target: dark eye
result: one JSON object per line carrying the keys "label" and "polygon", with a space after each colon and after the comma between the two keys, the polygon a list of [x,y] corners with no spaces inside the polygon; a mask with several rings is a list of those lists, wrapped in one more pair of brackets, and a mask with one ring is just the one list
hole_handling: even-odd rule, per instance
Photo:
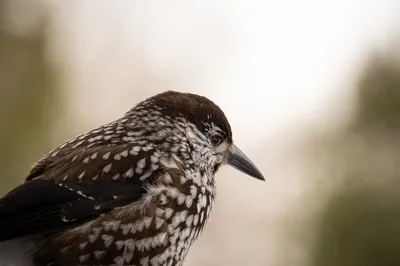
{"label": "dark eye", "polygon": [[223,140],[223,137],[219,135],[214,135],[212,136],[211,137],[211,141],[214,146],[217,146],[221,144]]}

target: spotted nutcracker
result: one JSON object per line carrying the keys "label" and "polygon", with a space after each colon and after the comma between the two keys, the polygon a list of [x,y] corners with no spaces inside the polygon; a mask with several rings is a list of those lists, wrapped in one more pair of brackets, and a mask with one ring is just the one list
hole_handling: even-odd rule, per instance
{"label": "spotted nutcracker", "polygon": [[0,199],[0,265],[137,265],[182,265],[190,247],[202,231],[212,208],[216,192],[214,175],[221,165],[227,164],[257,179],[265,180],[259,170],[233,143],[231,128],[222,110],[207,98],[193,94],[169,91],[154,96],[140,103],[119,119],[74,138],[58,147],[38,162],[28,175],[25,182]]}

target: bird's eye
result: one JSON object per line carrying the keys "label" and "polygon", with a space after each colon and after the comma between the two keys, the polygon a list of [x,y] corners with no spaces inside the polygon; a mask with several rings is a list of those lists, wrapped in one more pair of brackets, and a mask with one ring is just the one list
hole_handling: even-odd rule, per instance
{"label": "bird's eye", "polygon": [[211,141],[214,146],[217,146],[221,144],[223,140],[223,137],[219,135],[214,135],[212,136],[211,137]]}

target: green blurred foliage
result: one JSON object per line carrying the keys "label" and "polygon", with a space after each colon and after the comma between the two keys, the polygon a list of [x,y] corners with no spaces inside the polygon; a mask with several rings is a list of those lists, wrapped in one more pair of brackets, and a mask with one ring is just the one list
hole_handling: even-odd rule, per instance
{"label": "green blurred foliage", "polygon": [[380,265],[389,266],[395,266],[400,265],[400,254],[399,250],[400,242],[400,229],[399,225],[400,219],[400,199],[398,191],[385,186],[367,186],[363,187],[357,186],[351,186],[340,191],[329,199],[321,215],[319,226],[315,229],[319,232],[314,252],[313,265],[336,266],[376,266]]}
{"label": "green blurred foliage", "polygon": [[28,34],[21,36],[13,33],[4,22],[4,17],[8,2],[4,0],[0,2],[0,23],[0,69],[0,148],[0,196],[23,181],[34,161],[35,163],[44,151],[49,148],[49,134],[51,134],[51,123],[57,112],[56,104],[57,92],[53,73],[46,59],[45,46],[46,48],[45,22]]}
{"label": "green blurred foliage", "polygon": [[352,122],[344,128],[333,137],[333,145],[327,145],[323,147],[325,153],[330,153],[326,174],[323,178],[327,180],[333,180],[340,175],[340,184],[328,193],[326,202],[318,213],[314,229],[315,237],[311,254],[311,266],[394,266],[400,265],[400,167],[398,161],[400,157],[400,141],[398,141],[398,134],[400,127],[400,69],[399,64],[390,53],[373,57],[366,66],[357,83],[356,106]]}

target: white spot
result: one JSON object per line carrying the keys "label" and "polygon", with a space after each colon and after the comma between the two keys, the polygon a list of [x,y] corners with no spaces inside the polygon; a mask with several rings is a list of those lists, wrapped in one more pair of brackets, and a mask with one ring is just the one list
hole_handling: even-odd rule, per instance
{"label": "white spot", "polygon": [[151,162],[154,164],[158,162],[159,158],[157,156],[151,155],[150,158]]}
{"label": "white spot", "polygon": [[178,226],[181,222],[181,217],[179,212],[177,212],[172,218],[172,225],[174,228],[178,227]]}
{"label": "white spot", "polygon": [[207,206],[207,199],[206,195],[203,195],[202,198],[202,206],[205,207]]}
{"label": "white spot", "polygon": [[165,167],[166,168],[174,168],[179,169],[177,164],[175,160],[168,158],[164,156],[162,156],[159,160],[161,165]]}
{"label": "white spot", "polygon": [[108,140],[112,138],[112,135],[106,135],[106,137],[105,135],[103,139],[105,140]]}
{"label": "white spot", "polygon": [[132,228],[133,227],[133,223],[128,223],[130,224],[125,224],[121,225],[122,233],[123,235],[127,235]]}
{"label": "white spot", "polygon": [[85,171],[83,171],[78,177],[78,179],[82,179],[85,174]]}
{"label": "white spot", "polygon": [[142,258],[140,261],[141,266],[148,266],[149,264],[149,257],[144,257],[146,258]]}
{"label": "white spot", "polygon": [[142,158],[142,159],[138,161],[136,171],[136,173],[141,174],[142,172],[146,162],[145,163],[145,158]]}
{"label": "white spot", "polygon": [[88,242],[84,242],[80,244],[79,243],[79,248],[82,250],[87,246]]}
{"label": "white spot", "polygon": [[169,238],[170,243],[173,245],[175,245],[178,237],[179,236],[178,231],[179,228],[178,228],[176,233],[170,237]]}
{"label": "white spot", "polygon": [[167,191],[167,196],[174,199],[174,198],[178,197],[180,193],[179,192],[177,189],[172,188]]}
{"label": "white spot", "polygon": [[116,263],[116,266],[123,266],[124,264],[124,260],[125,262],[124,256],[118,256],[114,258],[114,262]]}
{"label": "white spot", "polygon": [[147,237],[149,238],[145,238],[140,240],[136,242],[136,246],[138,249],[138,250],[143,252],[145,250],[149,250],[151,246],[153,239],[153,237]]}
{"label": "white spot", "polygon": [[115,174],[112,178],[113,180],[117,180],[120,176],[120,174],[119,173]]}
{"label": "white spot", "polygon": [[105,253],[105,251],[95,251],[94,253],[94,257],[98,260],[100,260],[102,258]]}
{"label": "white spot", "polygon": [[161,217],[165,212],[166,211],[160,208],[156,208],[155,212],[157,217]]}
{"label": "white spot", "polygon": [[137,231],[139,232],[143,231],[144,227],[144,222],[142,221],[137,221],[139,222],[135,223],[131,230],[132,235],[133,234]]}
{"label": "white spot", "polygon": [[97,234],[90,234],[88,237],[88,239],[90,243],[94,243],[97,239],[99,235]]}
{"label": "white spot", "polygon": [[96,228],[92,228],[92,232],[98,235],[99,235],[102,229],[101,227],[94,227]]}
{"label": "white spot", "polygon": [[[147,152],[148,151],[152,149],[152,146],[148,145],[149,146],[144,146],[142,149],[142,150]],[[147,142],[143,143],[146,144],[146,143]]]}
{"label": "white spot", "polygon": [[151,176],[152,173],[153,172],[149,171],[147,172],[140,177],[141,182],[142,181],[150,176]]}
{"label": "white spot", "polygon": [[112,235],[104,234],[100,237],[104,240],[104,244],[106,248],[109,248],[111,245],[113,241],[114,237]]}
{"label": "white spot", "polygon": [[195,227],[196,226],[197,226],[199,218],[199,216],[197,213],[194,217],[193,223]]}
{"label": "white spot", "polygon": [[157,217],[156,220],[155,225],[156,229],[157,229],[161,228],[162,224],[163,226],[164,220]]}
{"label": "white spot", "polygon": [[165,215],[166,219],[169,219],[172,215],[174,211],[172,211],[174,210],[170,208],[166,208],[165,211]]}
{"label": "white spot", "polygon": [[[125,252],[124,257],[126,262],[128,263],[132,260],[133,256],[133,252]],[[129,241],[128,239],[127,241]]]}
{"label": "white spot", "polygon": [[90,158],[92,159],[96,159],[96,158],[98,154],[98,152],[94,152],[96,153],[92,154]]}
{"label": "white spot", "polygon": [[66,143],[65,143],[61,145],[60,144],[59,149],[65,148],[64,147],[68,144]]}
{"label": "white spot", "polygon": [[191,229],[190,228],[186,228],[183,232],[186,238],[188,238],[191,232]]}
{"label": "white spot", "polygon": [[81,196],[89,199],[94,200],[94,198],[83,193],[82,191],[78,190],[76,193]]}
{"label": "white spot", "polygon": [[90,159],[91,158],[87,157],[83,160],[84,165],[85,164],[89,163]]}
{"label": "white spot", "polygon": [[73,148],[71,149],[74,149],[82,144],[83,144],[84,141],[80,141],[71,147]]}
{"label": "white spot", "polygon": [[201,210],[201,207],[200,198],[198,198],[196,206],[198,214]]}
{"label": "white spot", "polygon": [[118,250],[122,249],[124,247],[125,243],[125,241],[120,240],[115,242],[117,249]]}
{"label": "white spot", "polygon": [[150,217],[144,217],[143,220],[144,225],[146,228],[150,228],[149,227],[152,221],[152,218]]}
{"label": "white spot", "polygon": [[107,153],[102,156],[102,157],[104,160],[108,160],[111,154],[111,152],[107,152]]}
{"label": "white spot", "polygon": [[186,221],[186,225],[189,229],[192,225],[193,219],[193,215],[189,215],[186,220],[185,223]]}
{"label": "white spot", "polygon": [[187,182],[185,181],[189,180],[183,175],[182,175],[178,178],[180,179],[180,183],[183,184]]}
{"label": "white spot", "polygon": [[154,248],[158,246],[161,246],[163,244],[165,237],[166,239],[167,234],[166,232],[162,232],[158,234],[154,237],[153,238],[152,243],[152,247]]}
{"label": "white spot", "polygon": [[118,154],[117,153],[114,157],[114,160],[118,160],[116,161],[121,160],[121,156]]}
{"label": "white spot", "polygon": [[63,179],[64,181],[67,180],[68,176],[69,175],[67,175],[66,176],[65,175]]}
{"label": "white spot", "polygon": [[191,185],[190,188],[190,193],[193,199],[194,198],[195,198],[197,194],[197,187],[195,185]]}
{"label": "white spot", "polygon": [[164,176],[164,182],[168,184],[172,184],[173,182],[171,175],[169,173],[165,173]]}
{"label": "white spot", "polygon": [[113,225],[112,223],[112,229],[111,227],[112,231],[116,232],[119,228],[121,222],[119,221],[114,221]]}
{"label": "white spot", "polygon": [[159,258],[161,254],[153,256],[151,260],[150,259],[150,264],[153,266],[159,266]]}
{"label": "white spot", "polygon": [[112,164],[111,163],[107,165],[103,168],[103,172],[106,173],[107,173],[111,170]]}
{"label": "white spot", "polygon": [[126,171],[124,175],[126,177],[133,177],[134,171],[133,172],[133,167],[132,167]]}
{"label": "white spot", "polygon": [[185,204],[187,208],[190,208],[193,202],[193,198],[191,196],[187,196],[185,200]]}
{"label": "white spot", "polygon": [[209,216],[209,215],[211,211],[211,210],[210,206],[207,206],[207,216]]}
{"label": "white spot", "polygon": [[83,263],[87,261],[90,255],[91,254],[87,254],[79,256],[79,259],[80,263]]}
{"label": "white spot", "polygon": [[180,213],[180,218],[181,222],[185,222],[188,212],[189,211],[185,210],[181,212]]}
{"label": "white spot", "polygon": [[139,153],[141,148],[138,146],[134,147],[129,151],[129,154],[135,156],[139,154],[137,153]]}
{"label": "white spot", "polygon": [[[133,239],[129,239],[125,241],[125,246],[128,247],[129,251],[132,251],[133,252],[135,249],[135,241]],[[127,262],[128,262],[133,258],[131,257],[132,258],[127,258]],[[133,255],[132,253],[131,254]]]}
{"label": "white spot", "polygon": [[96,180],[98,177],[98,175],[97,175],[93,177],[92,180]]}
{"label": "white spot", "polygon": [[178,205],[182,205],[185,201],[186,197],[186,195],[181,193],[178,197],[177,200]]}
{"label": "white spot", "polygon": [[103,221],[102,224],[105,232],[106,230],[106,232],[110,231],[111,227],[112,227],[114,222],[112,221]]}
{"label": "white spot", "polygon": [[119,154],[123,157],[127,157],[128,155],[128,150],[125,150]]}

